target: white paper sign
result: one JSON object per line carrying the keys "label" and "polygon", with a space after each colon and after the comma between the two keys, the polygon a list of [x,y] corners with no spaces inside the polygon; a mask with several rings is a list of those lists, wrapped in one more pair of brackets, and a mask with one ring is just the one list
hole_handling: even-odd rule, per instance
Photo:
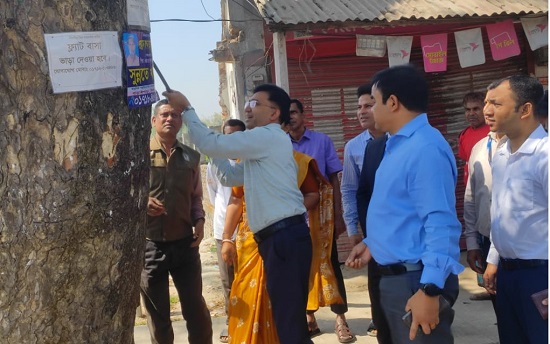
{"label": "white paper sign", "polygon": [[530,46],[531,50],[535,50],[541,47],[548,45],[548,16],[541,16],[539,17],[524,17],[520,18],[522,25]]}
{"label": "white paper sign", "polygon": [[463,68],[484,64],[486,61],[482,36],[481,27],[467,30],[459,31],[454,33],[460,65]]}
{"label": "white paper sign", "polygon": [[386,36],[387,45],[389,65],[390,67],[409,63],[413,36],[402,36],[398,37],[392,36]]}
{"label": "white paper sign", "polygon": [[386,40],[385,36],[361,35],[356,35],[356,55],[359,56],[382,57],[386,54]]}
{"label": "white paper sign", "polygon": [[44,34],[47,51],[50,77],[54,93],[75,92],[117,87],[122,86],[122,55],[117,32],[100,31],[96,32],[76,32],[52,34]]}
{"label": "white paper sign", "polygon": [[137,27],[150,33],[150,21],[148,5],[148,0],[127,0],[127,15],[128,25],[131,26]]}

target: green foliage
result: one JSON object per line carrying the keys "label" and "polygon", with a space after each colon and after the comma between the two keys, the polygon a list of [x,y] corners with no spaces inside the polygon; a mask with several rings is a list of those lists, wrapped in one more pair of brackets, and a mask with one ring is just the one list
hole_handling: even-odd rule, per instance
{"label": "green foliage", "polygon": [[223,118],[221,114],[222,113],[214,113],[214,114],[208,117],[201,117],[201,120],[209,127],[218,127],[222,125],[223,123]]}
{"label": "green foliage", "polygon": [[170,305],[174,305],[179,303],[179,297],[176,295],[171,295],[170,298]]}

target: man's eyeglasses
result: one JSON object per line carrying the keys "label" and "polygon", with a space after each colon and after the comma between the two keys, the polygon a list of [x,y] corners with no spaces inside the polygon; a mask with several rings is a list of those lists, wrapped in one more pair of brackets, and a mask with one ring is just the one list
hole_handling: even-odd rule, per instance
{"label": "man's eyeglasses", "polygon": [[269,107],[273,109],[275,109],[277,108],[269,105],[263,104],[262,104],[257,100],[253,99],[252,100],[246,101],[244,105],[244,108],[250,107],[252,109],[256,107],[257,106],[265,106]]}

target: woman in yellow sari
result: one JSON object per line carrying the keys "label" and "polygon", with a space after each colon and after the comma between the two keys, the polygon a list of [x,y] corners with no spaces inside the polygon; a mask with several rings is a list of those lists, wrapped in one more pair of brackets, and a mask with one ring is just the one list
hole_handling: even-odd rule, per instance
{"label": "woman in yellow sari", "polygon": [[[227,209],[224,238],[231,238],[236,224],[238,230],[234,244],[227,240],[223,241],[222,256],[228,264],[235,263],[235,275],[230,294],[229,309],[228,342],[234,344],[245,344],[280,343],[272,316],[270,300],[267,291],[263,263],[247,221],[243,187],[235,187]],[[332,238],[332,208],[332,187],[319,171],[314,159],[302,153],[294,151],[294,155],[298,168],[298,184],[304,196],[304,203],[308,211],[308,217],[313,247],[313,254],[309,285],[308,310],[316,310],[321,306],[342,302],[330,262],[330,250]]]}

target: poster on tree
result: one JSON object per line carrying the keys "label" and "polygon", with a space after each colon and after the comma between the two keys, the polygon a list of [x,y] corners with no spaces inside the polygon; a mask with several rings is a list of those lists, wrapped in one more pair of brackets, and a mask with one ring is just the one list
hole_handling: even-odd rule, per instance
{"label": "poster on tree", "polygon": [[118,40],[118,32],[98,31],[96,32],[73,32],[50,34],[44,35],[48,57],[48,64],[53,93],[76,92],[118,87],[122,87],[122,58]]}
{"label": "poster on tree", "polygon": [[150,34],[145,32],[134,31],[132,32],[124,32],[122,36],[122,43],[125,57],[127,81],[127,98],[128,106],[132,108],[151,105],[160,99],[155,89],[153,69],[153,63]]}

